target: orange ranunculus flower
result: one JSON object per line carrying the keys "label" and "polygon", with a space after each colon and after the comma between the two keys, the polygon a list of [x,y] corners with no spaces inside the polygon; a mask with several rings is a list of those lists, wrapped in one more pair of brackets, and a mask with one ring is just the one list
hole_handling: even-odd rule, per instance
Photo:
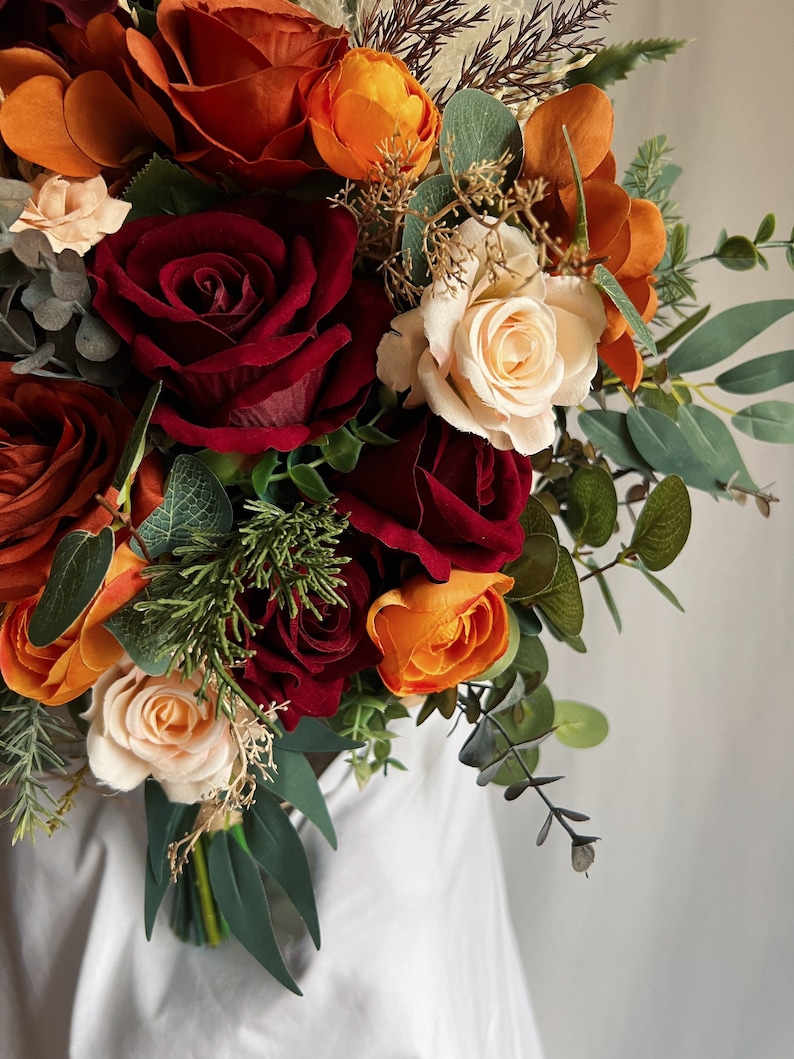
{"label": "orange ranunculus flower", "polygon": [[139,69],[166,94],[182,119],[186,148],[175,157],[214,177],[219,172],[230,175],[239,185],[250,190],[291,185],[318,165],[306,156],[306,96],[321,72],[344,54],[348,47],[346,29],[330,27],[302,8],[286,0],[161,0],[157,10],[158,32],[152,41],[133,29],[128,31],[128,44]]}
{"label": "orange ranunculus flower", "polygon": [[[548,222],[550,235],[559,238],[563,247],[570,245],[576,225],[577,197],[570,156],[562,128],[566,126],[582,177],[591,259],[605,258],[604,265],[615,277],[644,321],[652,320],[658,305],[652,273],[665,252],[666,234],[662,217],[656,205],[646,200],[632,199],[615,181],[615,160],[610,148],[614,120],[611,103],[603,91],[586,83],[551,98],[535,109],[524,130],[525,159],[521,177],[527,179],[543,178],[549,185],[545,199],[536,209],[540,219]],[[632,331],[612,302],[604,297],[608,323],[599,343],[599,357],[633,389],[642,377],[643,361],[631,338]]]}
{"label": "orange ranunculus flower", "polygon": [[172,152],[176,145],[170,119],[144,86],[131,77],[124,27],[110,14],[100,14],[91,20],[84,31],[68,26],[59,27],[62,47],[75,61],[76,76],[72,77],[52,56],[31,47],[15,47],[0,51],[0,89],[7,97],[0,108],[0,135],[9,148],[21,157],[52,172],[72,177],[94,177],[105,171],[128,171],[163,143]]}
{"label": "orange ranunculus flower", "polygon": [[27,638],[29,622],[43,589],[35,596],[29,597],[7,607],[0,630],[0,673],[9,688],[21,695],[52,706],[62,705],[74,699],[92,686],[95,682],[124,652],[117,640],[102,626],[103,622],[133,598],[148,582],[140,573],[148,563],[134,554],[126,543],[117,549],[104,582],[91,604],[65,633],[51,644],[42,648],[34,647]]}
{"label": "orange ranunculus flower", "polygon": [[364,48],[352,50],[316,83],[308,99],[309,120],[315,145],[326,163],[334,172],[351,179],[365,179],[377,174],[383,163],[383,150],[398,150],[403,160],[403,169],[418,175],[425,169],[438,139],[441,121],[438,109],[401,60],[389,54]]}
{"label": "orange ranunculus flower", "polygon": [[435,584],[423,574],[414,577],[400,588],[387,591],[371,605],[367,622],[368,633],[385,657],[377,668],[384,683],[395,694],[403,696],[441,691],[484,673],[507,651],[509,643],[509,616],[503,596],[513,585],[513,579],[499,573],[475,573],[453,569],[447,583]]}

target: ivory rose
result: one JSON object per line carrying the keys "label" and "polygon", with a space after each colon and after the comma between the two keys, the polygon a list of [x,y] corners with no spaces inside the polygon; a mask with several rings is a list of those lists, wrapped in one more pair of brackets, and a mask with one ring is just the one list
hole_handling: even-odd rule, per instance
{"label": "ivory rose", "polygon": [[326,163],[337,174],[356,180],[371,178],[383,164],[385,148],[399,152],[403,168],[417,176],[426,168],[438,138],[441,122],[439,111],[402,61],[389,54],[359,47],[350,51],[317,82],[308,98],[308,115],[315,146]]}
{"label": "ivory rose", "polygon": [[35,647],[28,638],[29,623],[42,592],[7,606],[0,629],[0,673],[9,689],[51,707],[68,703],[90,688],[95,682],[124,652],[118,642],[103,626],[103,622],[133,598],[147,583],[140,572],[148,563],[134,554],[126,543],[117,549],[102,587],[90,605],[64,634],[46,647]]}
{"label": "ivory rose", "polygon": [[132,205],[109,196],[107,186],[101,176],[87,179],[70,179],[58,174],[46,172],[39,175],[33,183],[33,192],[21,215],[10,227],[11,232],[20,232],[30,228],[42,231],[55,252],[71,249],[83,256],[107,234],[114,233],[120,229]]}
{"label": "ivory rose", "polygon": [[503,596],[513,585],[513,579],[499,573],[483,574],[454,569],[446,583],[436,584],[422,574],[411,579],[400,588],[387,591],[374,602],[369,613],[367,627],[370,636],[385,656],[377,670],[388,689],[398,696],[421,695],[444,690],[484,673],[505,654],[509,645],[509,616]]}
{"label": "ivory rose", "polygon": [[226,715],[216,718],[217,701],[214,692],[201,704],[195,698],[202,679],[198,673],[183,681],[179,672],[168,676],[149,676],[124,655],[101,676],[94,686],[91,707],[83,715],[90,725],[87,737],[87,751],[90,767],[98,780],[120,791],[131,790],[150,776],[159,782],[172,801],[189,804],[206,798],[212,789],[228,782],[237,753]]}
{"label": "ivory rose", "polygon": [[426,402],[430,408],[457,429],[484,437],[499,449],[514,449],[527,456],[553,443],[555,423],[552,407],[556,404],[576,405],[586,398],[597,364],[597,343],[607,321],[600,296],[589,281],[575,277],[546,277],[540,269],[533,242],[519,229],[502,226],[501,239],[506,260],[493,281],[486,268],[488,229],[472,218],[458,228],[462,245],[460,281],[436,282],[424,290],[420,306],[396,318],[378,346],[378,378],[398,391],[410,390],[407,407]]}

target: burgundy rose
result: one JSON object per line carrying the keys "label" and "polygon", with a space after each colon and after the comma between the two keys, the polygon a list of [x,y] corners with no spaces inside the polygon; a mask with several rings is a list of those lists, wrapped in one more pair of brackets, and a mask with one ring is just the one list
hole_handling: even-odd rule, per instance
{"label": "burgundy rose", "polygon": [[84,28],[88,21],[97,14],[115,11],[118,0],[0,0],[0,47],[15,47],[24,43],[47,47],[46,26],[58,18],[58,9],[69,23]]}
{"label": "burgundy rose", "polygon": [[338,510],[349,514],[351,525],[393,549],[416,555],[432,578],[445,582],[453,566],[473,572],[493,572],[520,553],[525,533],[517,521],[528,500],[532,478],[530,459],[514,452],[497,450],[481,437],[457,431],[440,418],[424,410],[409,412],[403,410],[378,424],[398,443],[386,448],[366,446],[353,472],[334,476],[329,485],[338,498]]}
{"label": "burgundy rose", "polygon": [[154,217],[131,222],[97,246],[94,272],[99,287],[93,307],[131,345],[133,365],[146,377],[163,382],[164,392],[153,419],[178,441],[219,451],[261,452],[271,447],[286,452],[342,425],[359,411],[375,378],[375,349],[393,314],[380,285],[351,277],[357,232],[350,213],[326,202],[305,203],[264,195],[208,212],[180,217]]}
{"label": "burgundy rose", "polygon": [[263,592],[253,591],[245,595],[249,616],[263,626],[256,636],[247,640],[246,646],[255,652],[247,661],[241,685],[255,700],[263,704],[288,702],[287,708],[278,714],[286,730],[292,730],[303,716],[332,716],[338,709],[348,675],[378,663],[383,656],[366,634],[366,618],[373,594],[367,573],[357,561],[351,560],[341,568],[346,584],[338,589],[345,605],[331,605],[317,602],[319,617],[303,607],[293,619]]}

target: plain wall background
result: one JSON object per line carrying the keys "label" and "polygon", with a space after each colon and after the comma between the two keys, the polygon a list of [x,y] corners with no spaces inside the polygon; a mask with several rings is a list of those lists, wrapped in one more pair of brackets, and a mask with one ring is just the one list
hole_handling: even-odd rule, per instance
{"label": "plain wall background", "polygon": [[[630,570],[617,570],[611,584],[621,604],[624,631],[619,636],[593,584],[585,587],[587,655],[554,649],[548,684],[556,696],[591,702],[608,713],[612,729],[606,743],[585,752],[545,744],[541,770],[569,777],[553,789],[557,803],[588,812],[601,841],[589,880],[569,869],[569,844],[557,825],[542,850],[533,844],[545,812],[529,791],[518,803],[496,802],[511,905],[548,1059],[779,1059],[792,1054],[794,957],[794,697],[792,691],[794,456],[791,449],[741,439],[740,447],[754,479],[781,498],[766,522],[750,503],[744,508],[695,493],[692,536],[682,556],[662,575],[687,610],[682,616]],[[611,90],[616,112],[615,148],[621,172],[644,137],[664,132],[676,149],[673,160],[685,167],[676,194],[691,228],[691,254],[710,253],[720,227],[752,237],[765,211],[776,212],[780,238],[794,225],[794,151],[792,129],[794,13],[784,0],[664,0],[622,0],[615,8],[607,39],[621,41],[662,36],[693,40],[666,63],[643,67]],[[717,310],[747,301],[794,296],[794,276],[780,251],[771,251],[771,272],[731,273],[712,261],[698,268],[700,299]],[[757,353],[794,349],[794,318],[788,317],[755,342]],[[767,397],[792,396],[778,392],[757,397],[722,397],[735,409]]]}

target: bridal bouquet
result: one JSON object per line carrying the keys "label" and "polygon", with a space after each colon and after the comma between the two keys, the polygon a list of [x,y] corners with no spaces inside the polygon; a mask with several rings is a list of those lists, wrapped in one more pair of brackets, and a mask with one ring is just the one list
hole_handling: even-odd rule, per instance
{"label": "bridal bouquet", "polygon": [[642,63],[669,57],[683,42],[657,39],[603,48],[597,32],[610,0],[551,0],[518,10],[454,0],[330,1],[309,11],[284,0],[0,0],[0,773],[13,840],[58,828],[85,788],[125,792],[144,784],[149,847],[141,888],[148,933],[170,888],[172,925],[182,937],[213,944],[231,932],[282,983],[299,992],[278,948],[267,901],[271,879],[286,892],[318,945],[319,923],[307,859],[295,822],[302,815],[336,842],[317,776],[332,756],[345,753],[361,787],[376,773],[399,768],[392,722],[439,713],[459,727],[460,761],[513,800],[531,788],[545,805],[539,845],[556,822],[570,836],[574,869],[590,868],[596,836],[579,830],[587,815],[557,805],[539,768],[540,744],[551,736],[578,748],[603,740],[608,723],[593,706],[552,698],[544,641],[553,636],[581,652],[584,605],[595,584],[619,627],[607,572],[622,565],[678,603],[656,574],[677,556],[689,535],[691,487],[729,502],[752,498],[765,516],[775,499],[753,481],[736,445],[735,430],[772,442],[794,442],[794,405],[760,398],[726,415],[724,394],[757,395],[794,380],[792,353],[769,354],[702,375],[794,309],[794,299],[738,305],[714,317],[696,303],[695,268],[707,259],[736,270],[767,266],[766,249],[779,247],[794,268],[793,239],[774,239],[775,218],[767,214],[753,238],[721,232],[711,253],[694,259],[671,190],[680,173],[662,136],[646,140],[622,177],[611,150],[614,111],[604,89]]}

